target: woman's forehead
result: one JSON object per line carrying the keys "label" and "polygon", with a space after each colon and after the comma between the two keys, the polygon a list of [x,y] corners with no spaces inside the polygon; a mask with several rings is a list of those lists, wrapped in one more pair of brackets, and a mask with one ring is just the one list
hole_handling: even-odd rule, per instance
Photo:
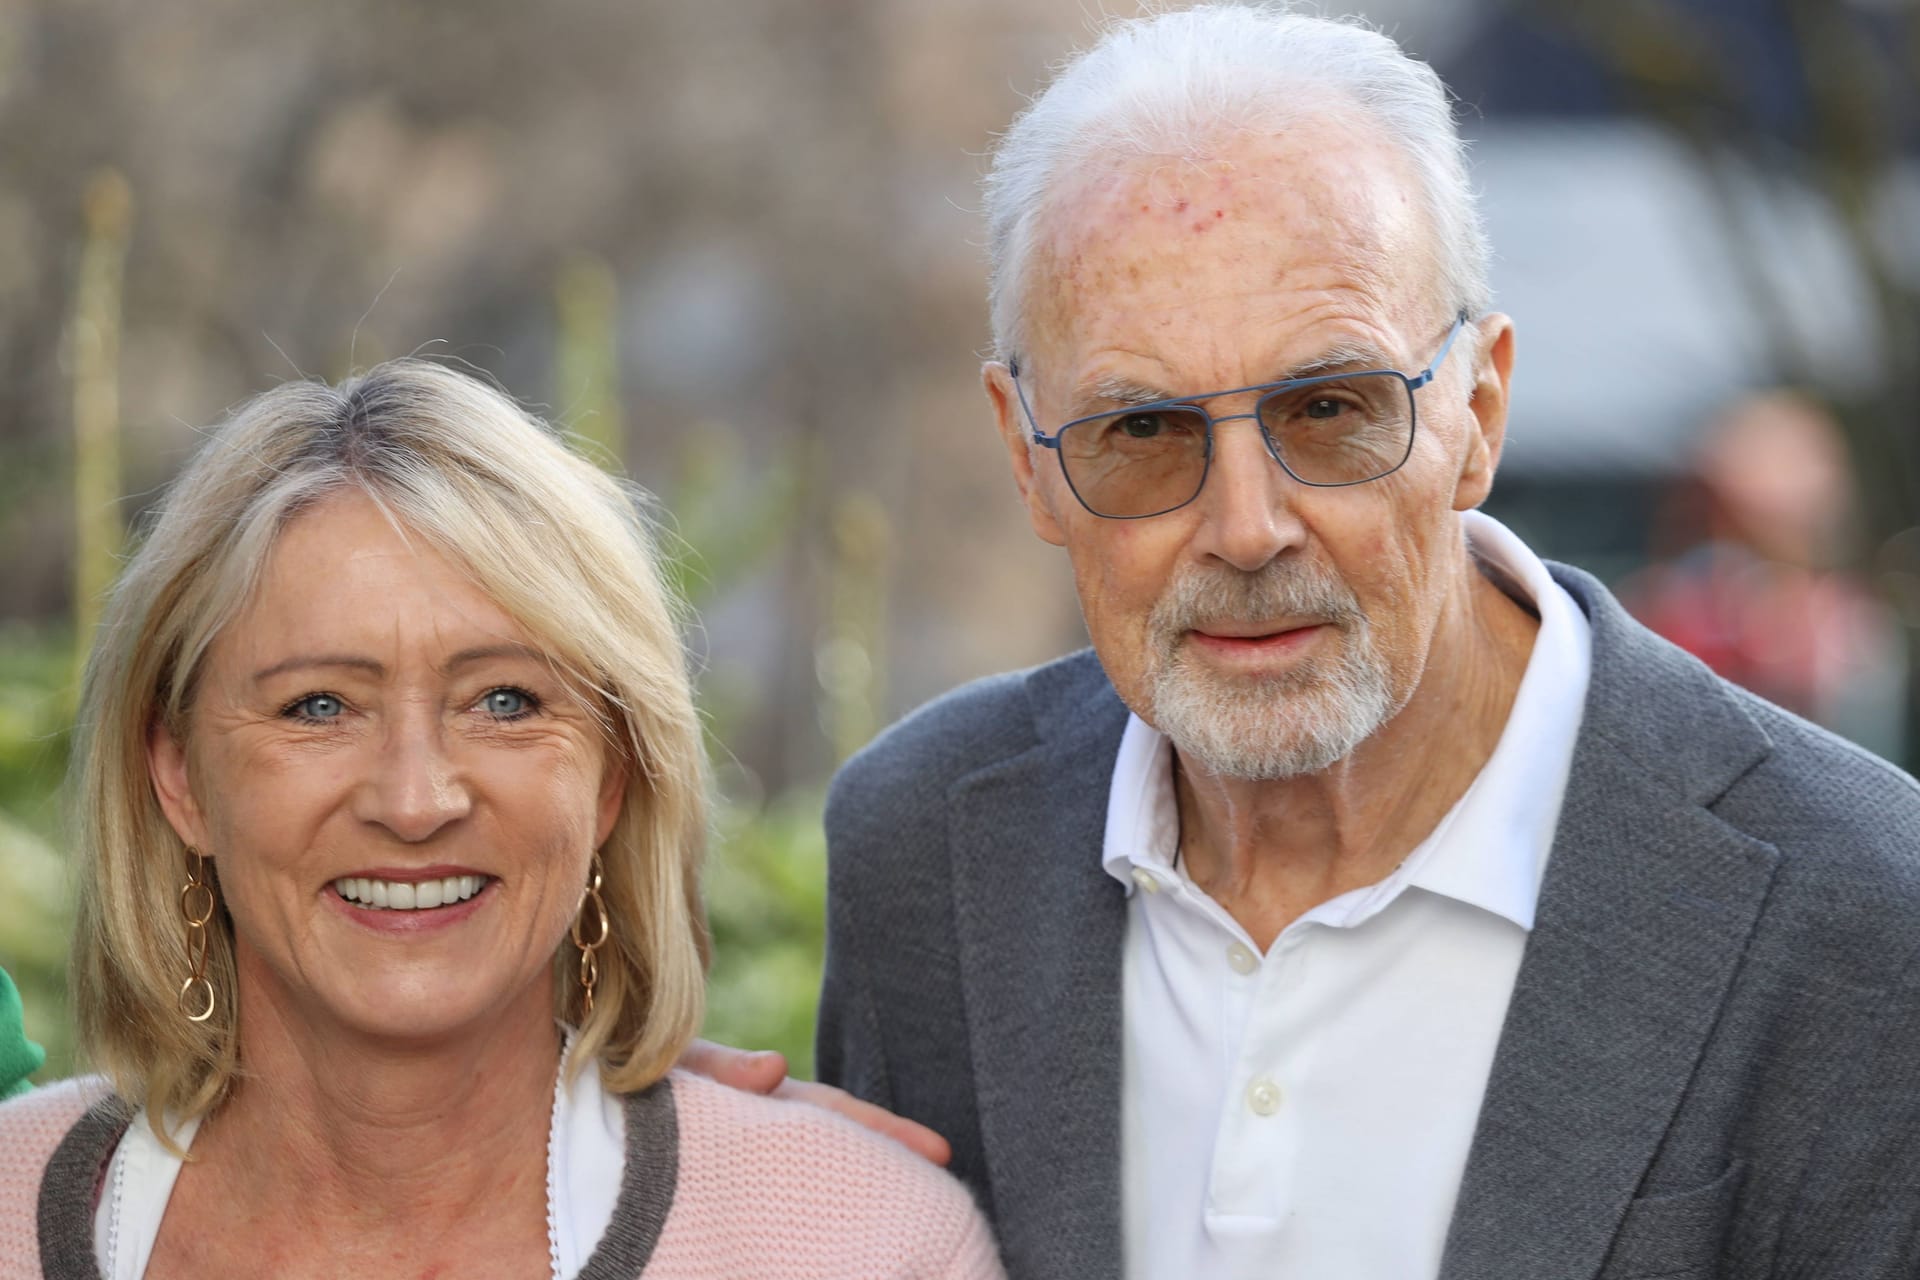
{"label": "woman's forehead", "polygon": [[368,495],[351,490],[328,499],[289,521],[274,544],[246,602],[215,642],[216,655],[232,655],[255,672],[290,663],[301,655],[350,657],[386,667],[406,655],[445,665],[458,658],[544,655],[548,647],[471,576],[426,539],[399,526]]}

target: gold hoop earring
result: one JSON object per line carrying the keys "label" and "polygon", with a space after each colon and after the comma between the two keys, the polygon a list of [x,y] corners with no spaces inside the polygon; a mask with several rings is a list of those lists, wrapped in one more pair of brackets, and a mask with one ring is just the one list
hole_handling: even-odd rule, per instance
{"label": "gold hoop earring", "polygon": [[182,887],[179,898],[181,912],[186,924],[189,975],[181,986],[178,998],[179,1011],[191,1022],[202,1023],[212,1016],[216,1003],[215,991],[206,974],[210,943],[208,928],[216,909],[215,893],[205,874],[206,860],[197,848],[189,846],[187,851],[191,859],[187,881]]}
{"label": "gold hoop earring", "polygon": [[[596,851],[592,859],[590,879],[578,914],[571,928],[571,938],[575,946],[580,949],[579,980],[583,992],[584,1014],[591,1015],[593,1008],[593,993],[598,980],[597,951],[610,937],[610,917],[600,893],[603,883],[600,857]],[[595,929],[591,938],[583,936],[590,912]]]}

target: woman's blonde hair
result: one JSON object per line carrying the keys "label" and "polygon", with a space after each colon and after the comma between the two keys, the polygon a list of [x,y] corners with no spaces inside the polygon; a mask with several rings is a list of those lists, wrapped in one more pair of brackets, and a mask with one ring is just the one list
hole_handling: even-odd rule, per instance
{"label": "woman's blonde hair", "polygon": [[179,1008],[189,958],[180,902],[188,852],[163,816],[148,776],[147,739],[156,723],[187,740],[196,679],[212,638],[244,605],[274,541],[292,518],[332,494],[356,489],[370,496],[402,530],[444,554],[538,639],[560,674],[603,711],[607,741],[629,776],[623,807],[601,854],[611,935],[601,950],[592,1013],[583,1011],[574,949],[563,943],[554,964],[558,1015],[579,1027],[575,1063],[598,1058],[609,1089],[635,1091],[662,1076],[695,1033],[703,1014],[707,940],[698,882],[706,829],[706,772],[676,603],[664,583],[637,494],[567,448],[553,431],[475,377],[413,358],[383,364],[336,386],[294,381],[251,400],[214,431],[172,487],[112,593],[85,673],[73,776],[80,896],[70,977],[82,1054],[156,1120],[204,1115],[222,1099],[238,1068],[232,920],[219,912],[206,968],[216,994],[212,1016],[196,1025]]}

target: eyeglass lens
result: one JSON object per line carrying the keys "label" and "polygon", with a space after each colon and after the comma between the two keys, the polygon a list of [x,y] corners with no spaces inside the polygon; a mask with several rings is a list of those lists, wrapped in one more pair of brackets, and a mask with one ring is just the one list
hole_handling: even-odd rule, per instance
{"label": "eyeglass lens", "polygon": [[[1310,485],[1331,486],[1359,483],[1387,474],[1402,465],[1410,450],[1414,426],[1413,394],[1405,378],[1394,372],[1360,374],[1271,391],[1257,401],[1257,416],[1272,453],[1297,480]],[[1098,515],[1123,518],[1153,515],[1182,506],[1196,497],[1205,479],[1208,462],[1208,418],[1199,408],[1175,406],[1124,411],[1076,421],[1060,431],[1059,457],[1067,478],[1081,502]]]}

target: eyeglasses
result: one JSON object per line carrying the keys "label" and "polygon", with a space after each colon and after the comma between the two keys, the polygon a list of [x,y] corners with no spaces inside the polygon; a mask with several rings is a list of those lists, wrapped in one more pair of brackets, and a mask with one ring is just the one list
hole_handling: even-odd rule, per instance
{"label": "eyeglasses", "polygon": [[[1430,366],[1415,377],[1385,369],[1298,378],[1142,404],[1068,421],[1050,435],[1040,430],[1021,386],[1018,360],[1009,360],[1009,371],[1036,444],[1056,451],[1066,481],[1081,504],[1094,515],[1114,519],[1142,519],[1177,510],[1198,498],[1210,469],[1215,425],[1239,419],[1257,420],[1269,453],[1294,480],[1315,487],[1349,486],[1379,479],[1399,469],[1410,455],[1416,423],[1415,391],[1432,381],[1469,317],[1460,312]],[[1251,413],[1215,416],[1191,401],[1262,392]]]}

